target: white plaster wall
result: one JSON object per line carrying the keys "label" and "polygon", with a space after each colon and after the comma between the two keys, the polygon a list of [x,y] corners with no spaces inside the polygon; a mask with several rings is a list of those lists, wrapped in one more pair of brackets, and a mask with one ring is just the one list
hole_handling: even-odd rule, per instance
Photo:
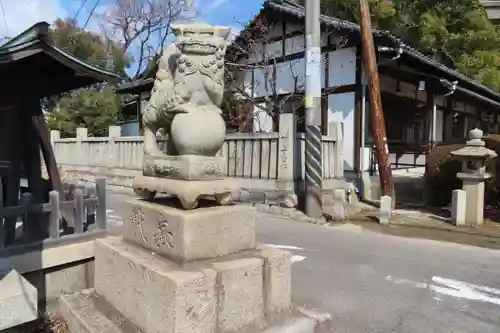
{"label": "white plaster wall", "polygon": [[[344,165],[344,170],[354,170],[354,119],[355,95],[353,91],[352,93],[335,94],[328,97],[328,122],[343,122],[343,127],[344,139],[343,143]],[[356,47],[342,49],[329,53],[329,85],[333,87],[343,85],[355,84],[356,72]]]}
{"label": "white plaster wall", "polygon": [[265,103],[262,103],[258,105],[260,106],[255,106],[254,109],[254,120],[253,131],[256,132],[272,132],[273,126],[273,121],[272,119],[264,109],[266,105]]}
{"label": "white plaster wall", "polygon": [[328,122],[342,122],[343,126],[344,139],[343,143],[344,165],[344,170],[354,170],[354,122],[355,92],[351,93],[335,94],[329,95],[328,100]]}
{"label": "white plaster wall", "polygon": [[289,38],[285,39],[285,54],[288,55],[304,51],[305,49],[305,40],[304,35],[298,35],[300,36],[296,36]]}
{"label": "white plaster wall", "polygon": [[277,92],[278,94],[291,93],[295,91],[300,91],[305,89],[305,59],[302,58],[282,63],[276,65],[276,75],[277,79],[276,84]]}
{"label": "white plaster wall", "polygon": [[372,150],[368,141],[369,139],[368,134],[371,130],[370,109],[369,103],[366,97],[368,94],[366,83],[366,76],[363,70],[361,73],[362,78],[361,79],[363,85],[364,83],[364,95],[362,92],[362,101],[364,98],[364,109],[362,113],[362,122],[361,126],[362,134],[360,153],[361,165],[362,171],[367,171],[370,169],[370,165]]}
{"label": "white plaster wall", "polygon": [[245,70],[247,71],[242,71],[243,83],[243,87],[244,93],[248,96],[252,96],[253,75],[253,71],[249,70]]}
{"label": "white plaster wall", "polygon": [[266,67],[259,67],[254,69],[254,97],[260,97],[267,96],[272,94],[272,85],[273,81],[272,74],[272,69],[271,65]]}
{"label": "white plaster wall", "polygon": [[283,56],[282,41],[277,41],[265,45],[264,49],[264,53],[265,59],[271,59]]}
{"label": "white plaster wall", "polygon": [[361,148],[361,154],[363,162],[361,163],[363,164],[362,166],[363,170],[361,171],[369,171],[370,167],[370,165],[372,150],[370,147],[364,147],[366,148]]}
{"label": "white plaster wall", "polygon": [[356,70],[356,47],[352,47],[350,48],[346,48],[335,51],[329,53],[329,86],[331,87],[343,85],[355,84]]}
{"label": "white plaster wall", "polygon": [[[306,58],[300,58],[293,60],[284,62],[276,65],[276,86],[278,94],[291,93],[299,91],[303,91],[305,88],[305,74]],[[320,78],[321,84],[321,88],[324,88],[325,78],[324,79],[325,71],[324,69],[325,65],[325,61],[322,61],[321,77]],[[295,84],[297,85],[295,88]]]}
{"label": "white plaster wall", "polygon": [[139,121],[135,121],[137,122],[129,122],[121,124],[121,130],[122,136],[139,136],[140,134],[140,130]]}
{"label": "white plaster wall", "polygon": [[260,44],[256,44],[252,49],[253,53],[249,54],[248,57],[248,61],[250,64],[259,62],[263,60],[264,48],[264,46]]}
{"label": "white plaster wall", "polygon": [[[286,38],[285,41],[285,54],[287,55],[301,52],[305,51],[306,44],[306,40],[304,35],[293,36],[295,37]],[[324,47],[327,43],[327,36],[323,34],[320,39],[320,45]]]}

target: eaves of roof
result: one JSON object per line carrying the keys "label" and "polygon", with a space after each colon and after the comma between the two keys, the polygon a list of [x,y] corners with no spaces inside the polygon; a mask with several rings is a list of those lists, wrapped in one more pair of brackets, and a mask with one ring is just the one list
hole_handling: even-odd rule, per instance
{"label": "eaves of roof", "polygon": [[56,46],[52,43],[48,41],[48,30],[49,24],[45,22],[39,22],[17,36],[0,46],[0,63],[9,63],[17,54],[21,54],[30,49],[37,49],[38,52],[29,53],[30,55],[34,53],[43,52],[57,61],[81,74],[92,77],[99,81],[114,82],[120,82],[124,78],[115,73],[93,65],[82,60]]}
{"label": "eaves of roof", "polygon": [[147,78],[143,79],[138,79],[130,81],[123,83],[116,88],[115,92],[120,94],[133,93],[141,92],[154,84],[154,79],[152,78]]}
{"label": "eaves of roof", "polygon": [[[489,99],[500,103],[500,94],[464,75],[450,68],[406,45],[397,37],[386,31],[373,29],[374,40],[377,45],[393,47],[401,47],[404,55],[408,56],[412,61],[416,61],[424,65],[449,81],[458,81],[458,87],[462,86],[464,88],[456,89],[464,93],[470,92],[473,97],[484,95]],[[305,8],[302,6],[288,0],[266,0],[260,12],[257,16],[275,13],[285,15],[296,20],[305,20]],[[361,30],[358,24],[333,17],[322,15],[320,17],[321,24],[329,28],[348,33],[353,33],[360,34]],[[243,31],[250,29],[255,21],[253,21],[247,25]],[[243,35],[243,34],[234,39],[236,44]]]}

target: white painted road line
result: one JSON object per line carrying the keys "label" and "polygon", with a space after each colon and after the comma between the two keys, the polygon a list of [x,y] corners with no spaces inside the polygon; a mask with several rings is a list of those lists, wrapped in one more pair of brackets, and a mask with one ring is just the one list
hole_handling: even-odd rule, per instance
{"label": "white painted road line", "polygon": [[[295,246],[287,245],[281,245],[269,244],[265,244],[266,246],[278,249],[287,250],[303,250],[303,248]],[[306,259],[307,257],[299,255],[293,255],[291,259],[292,264],[293,263],[300,262]]]}
{"label": "white painted road line", "polygon": [[450,279],[434,276],[432,279],[434,282],[439,283],[444,285],[448,285],[458,287],[466,287],[471,289],[475,289],[484,292],[497,295],[500,295],[500,289],[493,288],[486,286],[479,285],[467,283]]}
{"label": "white painted road line", "polygon": [[303,248],[295,246],[285,245],[266,244],[264,244],[267,246],[272,247],[277,249],[292,250],[303,250]]}
{"label": "white painted road line", "polygon": [[293,257],[292,255],[291,261],[292,263],[299,262],[300,262],[306,259],[308,257],[298,255],[294,255]]}
{"label": "white painted road line", "polygon": [[464,299],[483,302],[500,306],[500,296],[500,289],[498,289],[486,286],[473,284],[448,278],[444,278],[437,276],[433,276],[431,280],[435,283],[426,283],[418,282],[406,279],[395,278],[387,275],[386,280],[398,284],[403,284],[410,285],[416,288],[428,289],[440,294],[449,296],[460,299]]}

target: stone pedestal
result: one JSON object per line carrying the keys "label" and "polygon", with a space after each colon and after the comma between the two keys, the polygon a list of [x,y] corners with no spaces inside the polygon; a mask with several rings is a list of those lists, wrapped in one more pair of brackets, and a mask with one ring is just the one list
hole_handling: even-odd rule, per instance
{"label": "stone pedestal", "polygon": [[490,177],[478,176],[472,176],[468,174],[460,173],[459,172],[458,177],[463,182],[462,189],[465,193],[465,201],[466,205],[465,210],[465,223],[469,225],[479,225],[483,223],[484,217],[484,198],[485,180]]}
{"label": "stone pedestal", "polygon": [[466,192],[463,190],[454,190],[452,193],[451,217],[452,223],[457,226],[461,226],[465,225],[466,217],[466,206],[467,208],[466,199]]}
{"label": "stone pedestal", "polygon": [[485,186],[484,182],[492,176],[486,172],[486,165],[487,161],[497,156],[495,151],[485,148],[485,143],[482,139],[483,135],[482,131],[477,128],[469,131],[469,139],[466,143],[465,147],[449,153],[462,162],[462,171],[457,174],[457,178],[461,179],[463,184],[462,190],[465,191],[465,200],[466,204],[465,213],[465,223],[471,225],[483,224],[484,196],[484,190]]}
{"label": "stone pedestal", "polygon": [[200,197],[213,197],[219,205],[226,205],[232,202],[234,193],[239,191],[239,185],[233,180],[224,178],[226,170],[223,157],[195,155],[161,156],[144,155],[143,176],[137,177],[134,182],[133,187],[136,194],[146,199],[151,199],[155,197],[157,193],[161,193],[171,195],[177,197],[180,201],[183,208],[188,210],[196,208]]}
{"label": "stone pedestal", "polygon": [[250,207],[241,205],[205,208],[188,211],[135,199],[128,202],[130,220],[124,221],[123,238],[147,249],[162,255],[174,261],[181,263],[196,260],[214,258],[227,255],[241,251],[255,248],[255,215]]}
{"label": "stone pedestal", "polygon": [[204,208],[188,211],[136,199],[129,202],[130,218],[124,225],[122,237],[110,237],[96,241],[95,274],[95,288],[76,294],[60,297],[60,312],[68,322],[71,332],[211,333],[250,332],[329,332],[329,316],[320,316],[307,312],[294,310],[291,304],[291,253],[255,244],[255,221],[257,214],[251,207],[240,205]]}
{"label": "stone pedestal", "polygon": [[188,155],[172,156],[155,156],[145,155],[143,163],[143,175],[145,176],[167,178],[186,180],[205,180],[222,179],[225,175],[226,169],[223,157],[213,156]]}
{"label": "stone pedestal", "polygon": [[166,178],[159,178],[144,176],[138,176],[134,181],[134,191],[143,198],[150,199],[154,198],[157,193],[172,195],[178,198],[183,208],[189,210],[196,208],[201,197],[212,197],[220,205],[226,205],[231,203],[233,199],[233,193],[239,191],[239,186],[234,180],[226,179],[189,180],[191,181]]}

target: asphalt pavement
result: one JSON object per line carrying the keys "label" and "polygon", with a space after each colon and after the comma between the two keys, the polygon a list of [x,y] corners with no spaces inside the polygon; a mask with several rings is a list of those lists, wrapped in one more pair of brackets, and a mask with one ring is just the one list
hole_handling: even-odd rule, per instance
{"label": "asphalt pavement", "polygon": [[[423,333],[431,332],[454,333],[481,333],[500,332],[500,251],[474,247],[447,242],[406,238],[376,233],[355,225],[321,226],[294,221],[277,216],[263,215],[257,221],[257,236],[259,242],[290,251],[293,255],[293,299],[299,305],[330,313],[333,319],[333,332],[400,332]],[[125,201],[131,197],[111,193],[108,198],[108,220],[111,226],[119,226],[123,220]]]}

